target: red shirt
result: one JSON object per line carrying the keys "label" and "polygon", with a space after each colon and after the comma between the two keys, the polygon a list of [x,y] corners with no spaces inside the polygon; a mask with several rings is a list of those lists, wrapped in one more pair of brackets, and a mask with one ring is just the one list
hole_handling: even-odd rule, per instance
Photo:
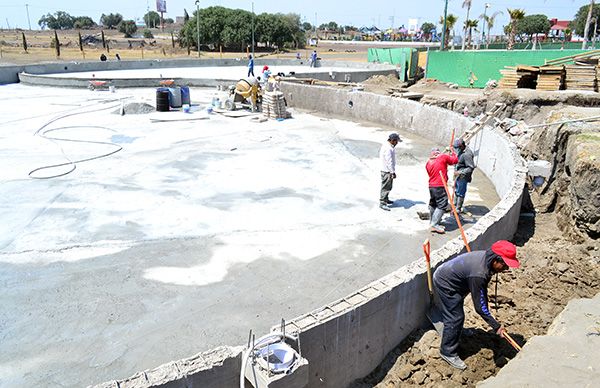
{"label": "red shirt", "polygon": [[452,155],[441,153],[436,157],[432,157],[427,161],[426,165],[426,169],[429,175],[429,187],[443,187],[444,185],[439,172],[441,171],[443,175],[446,182],[448,181],[447,170],[448,165],[454,165],[458,163],[458,159],[457,155],[453,151]]}

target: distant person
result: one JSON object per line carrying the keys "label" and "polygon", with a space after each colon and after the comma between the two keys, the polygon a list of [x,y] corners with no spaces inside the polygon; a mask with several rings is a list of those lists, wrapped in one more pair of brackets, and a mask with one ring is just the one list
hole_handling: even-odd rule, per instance
{"label": "distant person", "polygon": [[297,60],[301,60],[301,56],[300,52],[297,52],[296,54],[296,58]]}
{"label": "distant person", "polygon": [[393,187],[393,180],[396,179],[395,166],[396,159],[395,156],[395,147],[401,140],[397,133],[390,133],[386,142],[382,144],[379,154],[381,165],[381,180],[380,203],[379,207],[383,210],[390,211],[389,205],[393,203],[389,198],[389,194]]}
{"label": "distant person", "polygon": [[117,53],[116,52],[115,56],[118,61],[122,60],[121,59],[120,55]]}
{"label": "distant person", "polygon": [[102,62],[107,61],[107,58],[105,54],[103,52],[100,56],[100,59]]}
{"label": "distant person", "polygon": [[453,145],[458,155],[458,162],[455,168],[454,176],[455,178],[455,191],[454,202],[457,212],[461,213],[463,210],[463,206],[467,190],[467,186],[472,180],[472,175],[475,168],[474,155],[471,149],[467,147],[463,139],[456,139]]}
{"label": "distant person", "polygon": [[248,58],[249,58],[248,65],[248,73],[247,77],[254,76],[254,59],[252,55],[249,55]]}
{"label": "distant person", "polygon": [[496,334],[503,336],[506,330],[492,315],[489,308],[487,291],[489,282],[494,274],[500,273],[512,268],[519,268],[520,263],[517,257],[516,245],[501,239],[493,244],[490,249],[465,253],[445,262],[436,269],[433,278],[434,292],[438,297],[444,326],[440,348],[440,356],[453,367],[462,370],[466,369],[466,365],[458,355],[457,351],[465,317],[463,305],[465,297],[470,293],[476,311],[491,327]]}
{"label": "distant person", "polygon": [[429,159],[426,164],[426,170],[429,176],[429,188],[430,196],[429,207],[431,232],[441,234],[445,234],[445,228],[440,224],[442,217],[448,206],[448,198],[440,173],[441,172],[447,183],[447,171],[448,165],[454,165],[458,163],[458,158],[452,150],[450,155],[445,153],[441,153],[439,148],[433,148]]}
{"label": "distant person", "polygon": [[310,67],[316,67],[317,55],[317,54],[316,50],[313,50],[310,57]]}

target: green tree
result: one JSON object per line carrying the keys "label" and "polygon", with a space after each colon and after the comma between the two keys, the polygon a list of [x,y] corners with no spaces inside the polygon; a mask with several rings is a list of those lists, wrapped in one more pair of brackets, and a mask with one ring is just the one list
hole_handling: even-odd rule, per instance
{"label": "green tree", "polygon": [[88,29],[92,28],[97,25],[96,24],[93,20],[93,19],[87,16],[80,16],[74,18],[73,28],[80,29]]}
{"label": "green tree", "polygon": [[106,14],[102,14],[100,19],[100,23],[105,27],[110,29],[114,29],[115,28],[123,21],[123,16],[118,13],[114,14],[112,13],[107,15]]}
{"label": "green tree", "polygon": [[155,37],[154,36],[151,31],[150,29],[144,29],[143,32],[143,37],[147,39],[151,39]]}
{"label": "green tree", "polygon": [[184,23],[188,22],[190,18],[188,13],[186,9],[184,7]]}
{"label": "green tree", "polygon": [[48,13],[47,15],[41,17],[37,24],[43,29],[46,28],[57,30],[69,29],[73,28],[75,18],[69,14],[63,11],[58,11],[53,14]]}
{"label": "green tree", "polygon": [[436,27],[433,23],[427,22],[426,22],[422,24],[421,28],[421,32],[423,33],[427,40],[429,40],[433,31],[437,28]]}
{"label": "green tree", "polygon": [[312,24],[308,22],[303,22],[302,25],[302,29],[305,31],[311,31],[313,28]]}
{"label": "green tree", "polygon": [[[457,16],[453,14],[448,14],[446,18],[446,25],[445,38],[444,47],[448,48],[448,45],[450,37],[450,32],[454,27],[458,20]],[[441,15],[439,24],[441,24],[443,29],[444,21],[444,17],[442,16]]]}
{"label": "green tree", "polygon": [[129,38],[137,31],[137,27],[134,21],[132,20],[125,20],[118,24],[118,31],[124,34],[124,37]]}
{"label": "green tree", "polygon": [[143,19],[145,23],[147,28],[155,28],[160,25],[160,16],[157,12],[153,11],[148,11],[143,17]]}
{"label": "green tree", "polygon": [[524,34],[530,37],[537,33],[547,34],[551,27],[551,23],[546,15],[538,14],[528,15],[519,21],[517,25],[517,34]]}
{"label": "green tree", "polygon": [[490,35],[491,31],[495,24],[496,17],[502,14],[503,16],[503,11],[497,11],[490,15],[483,15],[482,14],[481,19],[485,20],[487,28],[486,49],[487,49],[489,45]]}
{"label": "green tree", "polygon": [[518,31],[518,27],[519,21],[525,17],[525,11],[521,9],[507,9],[510,18],[510,22],[505,31],[508,30],[508,40],[507,49],[511,51],[514,47],[515,41],[515,37]]}
{"label": "green tree", "polygon": [[175,21],[171,18],[165,18],[164,21],[165,24],[174,24]]}
{"label": "green tree", "polygon": [[477,30],[478,24],[478,20],[472,19],[471,20],[467,20],[465,23],[465,29],[467,32],[467,37],[468,41],[467,42],[467,47],[471,46],[473,28],[476,32]]}
{"label": "green tree", "polygon": [[[581,36],[585,36],[585,29],[589,11],[591,5],[585,5],[580,7],[575,16],[569,27],[574,34]],[[600,4],[594,4],[592,10],[592,14],[590,19],[596,18],[596,20],[600,20]],[[588,39],[591,31],[593,35],[593,22],[591,27],[589,25],[588,34]]]}

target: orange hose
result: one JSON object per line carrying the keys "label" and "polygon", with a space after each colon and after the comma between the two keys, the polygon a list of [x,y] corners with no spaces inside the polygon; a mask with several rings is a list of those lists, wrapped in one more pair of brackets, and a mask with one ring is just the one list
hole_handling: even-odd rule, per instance
{"label": "orange hose", "polygon": [[[471,250],[461,223],[457,212],[455,207],[453,203],[453,201],[449,201],[456,221],[460,230],[463,241],[466,248],[468,252],[471,252]],[[450,192],[448,187],[447,182],[443,175],[442,171],[439,172],[441,178],[444,185],[445,190],[448,196],[448,198],[451,198]]]}

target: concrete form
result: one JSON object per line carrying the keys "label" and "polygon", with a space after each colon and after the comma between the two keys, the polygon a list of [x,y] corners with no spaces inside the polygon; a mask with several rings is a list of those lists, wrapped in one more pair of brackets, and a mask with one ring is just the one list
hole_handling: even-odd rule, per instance
{"label": "concrete form", "polygon": [[[309,386],[339,387],[367,374],[382,360],[385,354],[417,327],[423,324],[427,299],[424,263],[421,258],[353,292],[346,291],[346,296],[289,322],[287,331],[299,331],[303,356],[309,360],[310,376]],[[456,128],[460,132],[471,126],[470,121],[449,111],[408,101],[371,94],[292,84],[284,84],[283,88],[289,105],[359,121],[368,121],[389,127],[406,129],[439,144],[448,144],[451,129]],[[491,179],[501,200],[495,207],[466,232],[473,249],[485,248],[499,238],[510,238],[516,229],[526,169],[515,147],[501,134],[486,127],[472,143],[478,155],[479,168]],[[235,386],[241,365],[240,348],[221,348],[217,351],[208,352],[192,358],[169,363],[150,371],[143,372],[130,379],[106,383],[101,386],[158,386],[181,387],[195,385],[206,387]],[[436,265],[463,251],[461,240],[453,239],[432,254],[432,263]],[[168,247],[152,246],[148,248],[163,250]],[[405,247],[395,245],[405,253]],[[179,331],[172,335],[184,335]],[[378,241],[368,239],[372,244]],[[407,264],[413,257],[407,257]]]}

